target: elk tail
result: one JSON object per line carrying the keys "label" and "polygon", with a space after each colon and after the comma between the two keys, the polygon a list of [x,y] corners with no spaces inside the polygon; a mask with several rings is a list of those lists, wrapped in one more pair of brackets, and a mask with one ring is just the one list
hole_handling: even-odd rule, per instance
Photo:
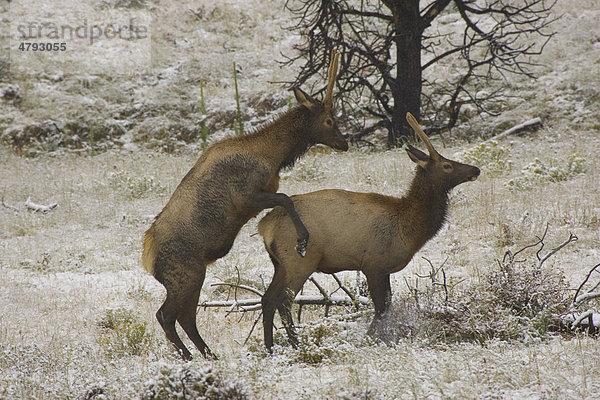
{"label": "elk tail", "polygon": [[143,243],[142,263],[144,267],[150,274],[154,275],[154,264],[158,248],[157,247],[153,237],[152,228],[151,228],[146,231],[144,236]]}

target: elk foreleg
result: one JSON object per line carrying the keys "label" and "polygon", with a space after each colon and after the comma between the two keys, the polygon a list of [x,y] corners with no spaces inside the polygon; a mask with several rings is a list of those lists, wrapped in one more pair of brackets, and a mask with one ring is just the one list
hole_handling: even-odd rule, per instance
{"label": "elk foreleg", "polygon": [[391,293],[390,274],[383,274],[381,275],[367,276],[368,289],[375,308],[375,315],[368,332],[368,334],[372,336],[379,333],[384,315],[391,305]]}
{"label": "elk foreleg", "polygon": [[308,231],[296,211],[293,202],[290,197],[282,193],[259,192],[252,198],[250,206],[260,210],[280,206],[286,210],[294,225],[298,236],[297,243],[295,247],[296,251],[303,257],[305,256],[309,237]]}

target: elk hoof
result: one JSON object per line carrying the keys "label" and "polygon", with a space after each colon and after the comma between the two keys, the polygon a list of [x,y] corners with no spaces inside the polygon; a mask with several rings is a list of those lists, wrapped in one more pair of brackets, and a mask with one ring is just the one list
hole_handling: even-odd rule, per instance
{"label": "elk hoof", "polygon": [[306,239],[299,239],[295,247],[296,250],[301,257],[303,257],[306,255],[307,241]]}

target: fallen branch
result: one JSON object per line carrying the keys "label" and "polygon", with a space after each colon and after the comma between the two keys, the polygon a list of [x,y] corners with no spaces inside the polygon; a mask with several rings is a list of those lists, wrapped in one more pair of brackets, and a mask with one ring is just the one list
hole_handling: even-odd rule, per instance
{"label": "fallen branch", "polygon": [[570,235],[568,239],[564,242],[552,250],[546,255],[543,257],[540,256],[543,245],[543,241],[542,244],[542,248],[537,252],[536,256],[537,256],[539,262],[539,266],[542,266],[545,261],[564,247],[569,244],[569,243],[578,241],[578,237],[570,232]]}
{"label": "fallen branch", "polygon": [[597,333],[600,329],[600,313],[594,313],[593,310],[589,310],[579,314],[572,313],[567,315],[563,317],[563,321],[573,330],[580,328],[586,329],[589,334],[593,334]]}
{"label": "fallen branch", "polygon": [[599,284],[598,282],[592,289],[588,290],[589,291],[580,297],[579,294],[590,278],[593,273],[600,267],[600,263],[592,267],[584,280],[577,289],[573,298],[573,305],[575,306],[587,300],[594,299],[592,298],[600,297],[600,293],[593,293],[598,288]]}
{"label": "fallen branch", "polygon": [[588,292],[578,297],[574,303],[575,304],[580,304],[586,301],[598,298],[600,298],[600,292]]}
{"label": "fallen branch", "polygon": [[[600,314],[591,309],[581,312],[581,306],[591,300],[600,298],[600,292],[597,290],[600,286],[600,282],[597,282],[587,285],[591,277],[594,272],[599,272],[600,263],[592,267],[583,281],[577,289],[573,297],[570,310],[567,314],[562,316],[563,323],[568,326],[571,330],[575,330],[579,328],[586,330],[588,334],[592,335],[600,332]],[[584,294],[582,292],[585,286],[587,286],[587,290]]]}
{"label": "fallen branch", "polygon": [[4,198],[4,196],[2,196],[1,199],[2,206],[9,209],[14,211],[18,213],[20,210],[18,208],[11,205],[5,203]]}
{"label": "fallen branch", "polygon": [[[325,316],[326,318],[329,314],[330,307],[331,305],[330,298],[328,294],[325,290],[316,280],[312,275],[309,279],[317,288],[321,294],[325,302]],[[301,315],[302,305],[299,305],[298,312],[298,321],[300,322]]]}
{"label": "fallen branch", "polygon": [[[348,295],[344,296],[337,296],[328,294],[326,290],[311,276],[309,279],[319,291],[321,295],[306,295],[298,294],[292,302],[301,307],[305,305],[320,305],[325,306],[328,310],[328,306],[352,305],[369,305],[369,300],[367,297],[355,295],[347,288],[343,284],[334,273],[333,276],[339,287]],[[261,299],[264,293],[260,290],[250,286],[237,283],[217,282],[210,286],[224,286],[236,289],[241,289],[260,296],[259,298],[255,298],[237,299],[237,291],[236,296],[233,300],[211,301],[205,301],[199,304],[198,307],[208,308],[209,307],[228,307],[230,312],[236,311],[243,312],[260,310],[262,306]],[[241,280],[238,275],[238,282]]]}
{"label": "fallen branch", "polygon": [[[327,300],[323,296],[315,295],[297,295],[293,302],[299,305],[328,305],[332,306],[347,305],[352,305],[356,303],[353,300],[347,296],[329,296]],[[258,310],[261,306],[261,298],[251,298],[249,299],[245,299],[221,301],[206,301],[199,304],[199,307],[209,308],[210,307],[225,307],[238,308],[241,312]],[[369,299],[360,295],[357,300],[361,305],[369,305]]]}
{"label": "fallen branch", "polygon": [[538,261],[538,266],[540,267],[552,256],[570,243],[578,241],[578,237],[570,232],[569,238],[558,246],[550,251],[544,256],[540,255],[545,246],[546,245],[544,241],[548,231],[549,225],[550,224],[546,224],[545,230],[542,236],[538,237],[538,241],[532,244],[524,246],[524,247],[514,253],[509,250],[504,255],[502,262],[498,261],[499,265],[505,264],[509,264],[511,265],[516,262],[516,256],[520,253],[528,249],[538,246],[540,246],[536,253],[536,257]]}
{"label": "fallen branch", "polygon": [[[421,257],[426,260],[430,266],[431,270],[430,274],[428,276],[424,276],[416,274],[418,278],[425,278],[430,277],[432,286],[439,286],[444,289],[445,297],[444,304],[447,304],[449,295],[446,277],[444,266],[448,260],[448,256],[439,268],[436,269],[433,264],[428,258]],[[442,276],[442,282],[437,281],[437,275],[441,270]]]}
{"label": "fallen branch", "polygon": [[349,289],[345,287],[339,278],[334,274],[332,274],[332,276],[338,285],[340,289],[342,289],[353,302],[356,302],[356,297]]}
{"label": "fallen branch", "polygon": [[309,277],[309,279],[315,286],[321,294],[323,298],[326,302],[330,301],[330,297],[323,287],[319,284],[313,276]]}
{"label": "fallen branch", "polygon": [[231,311],[236,310],[244,312],[249,311],[254,311],[258,310],[262,307],[260,298],[251,298],[249,299],[230,300],[220,301],[206,301],[199,304],[199,307],[207,308],[212,307],[229,307]]}
{"label": "fallen branch", "polygon": [[259,290],[255,288],[246,285],[240,284],[235,284],[224,282],[219,282],[211,284],[211,286],[225,286],[229,287],[242,289],[248,291],[249,291],[262,297],[264,294]]}
{"label": "fallen branch", "polygon": [[57,207],[58,207],[58,203],[53,203],[49,205],[40,205],[32,202],[31,197],[28,197],[25,203],[25,207],[30,210],[37,212],[47,213]]}
{"label": "fallen branch", "polygon": [[507,137],[507,136],[519,133],[525,130],[534,130],[540,128],[542,124],[541,118],[537,117],[515,126],[496,135],[488,140],[498,140]]}

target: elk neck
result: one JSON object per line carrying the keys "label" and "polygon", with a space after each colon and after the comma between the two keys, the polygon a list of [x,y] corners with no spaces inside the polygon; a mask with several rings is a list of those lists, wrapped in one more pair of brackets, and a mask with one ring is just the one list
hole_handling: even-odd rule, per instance
{"label": "elk neck", "polygon": [[304,154],[314,143],[309,132],[310,128],[310,111],[303,107],[299,106],[288,111],[279,117],[254,131],[246,135],[247,144],[253,147],[267,159],[271,160],[279,169],[292,166],[298,158]]}
{"label": "elk neck", "polygon": [[438,186],[427,177],[427,173],[420,167],[416,167],[416,172],[411,184],[409,191],[405,197],[405,203],[410,209],[409,215],[414,219],[411,223],[418,228],[423,244],[437,234],[446,221],[448,206],[448,190]]}

